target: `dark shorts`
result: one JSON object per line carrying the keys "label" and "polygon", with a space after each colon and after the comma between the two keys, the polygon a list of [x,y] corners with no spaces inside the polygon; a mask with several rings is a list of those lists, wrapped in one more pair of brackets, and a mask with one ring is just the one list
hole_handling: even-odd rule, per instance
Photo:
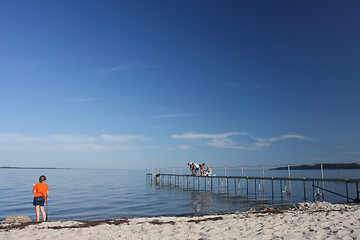
{"label": "dark shorts", "polygon": [[38,196],[40,197],[34,197],[33,204],[35,206],[39,206],[37,205],[41,206],[45,206],[44,205],[45,200],[43,196]]}

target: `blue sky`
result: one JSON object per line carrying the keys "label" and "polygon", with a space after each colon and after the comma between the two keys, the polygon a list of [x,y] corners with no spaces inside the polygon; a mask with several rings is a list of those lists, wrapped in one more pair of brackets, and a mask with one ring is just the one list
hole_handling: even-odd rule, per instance
{"label": "blue sky", "polygon": [[327,162],[360,162],[360,85],[359,81],[360,73],[360,3],[356,1],[96,1],[18,1],[0,1],[0,166],[30,166],[108,168],[153,168],[169,166],[184,166],[188,161],[203,162],[216,166],[297,164]]}

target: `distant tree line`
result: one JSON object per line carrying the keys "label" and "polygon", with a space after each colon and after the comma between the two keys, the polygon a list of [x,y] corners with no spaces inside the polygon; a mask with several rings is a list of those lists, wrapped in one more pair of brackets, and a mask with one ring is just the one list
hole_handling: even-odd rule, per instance
{"label": "distant tree line", "polygon": [[63,168],[47,167],[16,167],[2,166],[4,167],[0,167],[0,169],[60,169],[65,170],[63,169],[67,170],[72,168]]}
{"label": "distant tree line", "polygon": [[[333,164],[329,163],[325,163],[323,164],[323,169],[360,169],[360,164],[356,163],[339,163]],[[304,170],[321,169],[321,165],[322,164],[314,164],[312,165],[307,165],[289,166],[289,168],[292,170]],[[286,165],[285,167],[282,167],[272,168],[269,170],[288,170],[288,168]]]}

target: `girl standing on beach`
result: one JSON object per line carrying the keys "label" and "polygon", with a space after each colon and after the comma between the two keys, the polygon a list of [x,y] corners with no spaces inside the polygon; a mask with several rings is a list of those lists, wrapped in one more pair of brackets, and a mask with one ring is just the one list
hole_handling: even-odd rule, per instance
{"label": "girl standing on beach", "polygon": [[34,188],[33,189],[34,196],[33,205],[35,206],[36,216],[36,221],[39,222],[40,214],[40,210],[42,215],[43,221],[47,221],[44,208],[44,202],[47,201],[48,201],[49,192],[49,188],[47,184],[44,182],[46,182],[46,178],[43,174],[39,179],[39,183],[37,184],[33,184]]}

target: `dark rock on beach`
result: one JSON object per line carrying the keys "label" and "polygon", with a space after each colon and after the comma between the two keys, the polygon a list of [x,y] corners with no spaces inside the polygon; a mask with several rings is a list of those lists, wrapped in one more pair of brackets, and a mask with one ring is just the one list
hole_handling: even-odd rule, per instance
{"label": "dark rock on beach", "polygon": [[27,223],[32,222],[31,219],[27,216],[9,216],[4,220],[3,219],[2,223]]}

